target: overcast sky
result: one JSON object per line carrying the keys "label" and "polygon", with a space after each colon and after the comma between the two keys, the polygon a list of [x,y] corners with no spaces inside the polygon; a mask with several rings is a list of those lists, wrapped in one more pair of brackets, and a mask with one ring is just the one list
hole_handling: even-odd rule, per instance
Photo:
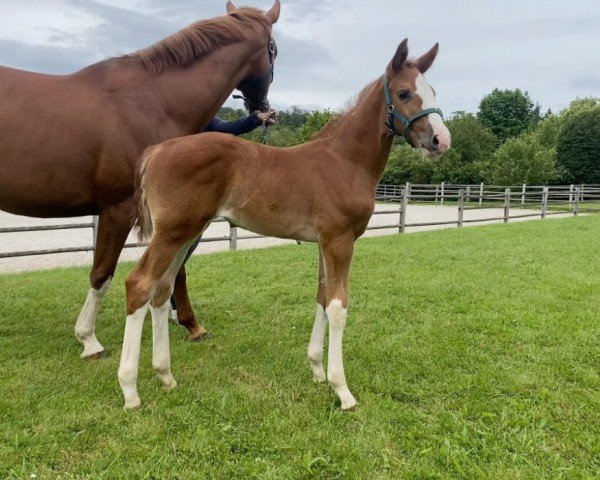
{"label": "overcast sky", "polygon": [[[282,15],[274,33],[279,49],[275,81],[271,89],[271,103],[281,108],[296,105],[311,108],[339,108],[368,82],[382,74],[400,41],[408,36],[411,53],[416,57],[439,41],[440,55],[427,77],[437,93],[442,110],[449,113],[459,110],[476,111],[481,97],[495,88],[522,88],[545,109],[560,110],[576,97],[600,96],[600,0],[282,0]],[[0,35],[0,64],[47,73],[69,73],[107,57],[131,52],[149,45],[194,21],[224,14],[226,0],[0,0],[0,15],[4,23]],[[267,8],[272,5],[271,0],[238,0],[235,4]]]}

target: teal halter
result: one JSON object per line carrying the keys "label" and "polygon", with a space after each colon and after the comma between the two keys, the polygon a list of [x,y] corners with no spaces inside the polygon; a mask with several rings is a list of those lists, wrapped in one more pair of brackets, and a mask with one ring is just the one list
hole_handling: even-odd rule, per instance
{"label": "teal halter", "polygon": [[[443,117],[443,114],[441,110],[437,108],[430,108],[422,111],[409,118],[404,117],[401,113],[397,111],[392,101],[390,90],[388,85],[387,76],[384,75],[383,84],[384,95],[388,110],[388,120],[386,124],[391,134],[395,136],[404,136],[408,141],[407,133],[414,122],[421,118],[430,114],[436,113]],[[397,131],[394,125],[394,121],[395,119],[401,122],[404,127],[404,131],[401,133]]]}

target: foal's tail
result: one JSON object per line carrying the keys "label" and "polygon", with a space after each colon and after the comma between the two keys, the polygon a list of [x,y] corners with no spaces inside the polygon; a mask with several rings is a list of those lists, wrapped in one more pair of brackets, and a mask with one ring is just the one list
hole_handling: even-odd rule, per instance
{"label": "foal's tail", "polygon": [[145,178],[148,161],[156,154],[158,148],[154,147],[150,147],[145,150],[141,158],[139,171],[137,173],[135,185],[136,186],[134,199],[137,206],[137,213],[134,226],[137,230],[138,240],[142,242],[149,239],[153,232],[153,225],[150,210],[147,201],[145,187]]}

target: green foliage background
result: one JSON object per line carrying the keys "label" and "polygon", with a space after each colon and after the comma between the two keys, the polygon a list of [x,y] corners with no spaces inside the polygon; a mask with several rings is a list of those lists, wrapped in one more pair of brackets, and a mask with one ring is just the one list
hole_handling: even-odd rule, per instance
{"label": "green foliage background", "polygon": [[[445,121],[452,135],[452,150],[436,159],[425,159],[402,139],[396,141],[381,181],[386,184],[423,183],[437,183],[472,184],[482,182],[501,185],[512,185],[525,183],[543,185],[567,183],[600,184],[600,99],[591,97],[574,100],[569,107],[556,114],[549,111],[541,116],[539,104],[533,102],[526,91],[496,89],[483,98],[476,114],[459,112],[449,115]],[[288,111],[279,112],[279,124],[269,129],[269,144],[280,147],[291,146],[309,141],[334,116],[332,111],[310,111],[293,107]],[[245,111],[223,108],[218,116],[231,120],[245,115]],[[261,131],[257,130],[246,137],[254,141],[261,141]]]}

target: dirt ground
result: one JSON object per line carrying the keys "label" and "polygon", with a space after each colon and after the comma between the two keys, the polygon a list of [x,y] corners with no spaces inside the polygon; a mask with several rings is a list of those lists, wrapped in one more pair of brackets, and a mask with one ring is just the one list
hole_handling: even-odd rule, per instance
{"label": "dirt ground", "polygon": [[[92,247],[92,228],[81,229],[59,230],[39,232],[13,233],[0,233],[0,253],[44,249],[72,247]],[[86,265],[91,265],[93,256],[92,251],[0,259],[0,273],[6,273]],[[408,204],[406,224],[457,221],[457,206],[412,205]],[[41,219],[17,216],[0,211],[0,228],[45,225],[51,225],[81,223],[91,223],[91,217],[83,217],[67,219]],[[393,212],[372,216],[369,226],[373,227],[399,224],[398,204],[376,204],[376,212]],[[238,240],[238,249],[262,248],[293,243],[294,241],[272,238],[263,238],[248,240]],[[503,208],[464,211],[466,220],[503,217]],[[196,255],[228,250],[229,246],[228,241],[201,243],[196,251]],[[229,233],[228,223],[213,223],[204,234],[204,238],[226,237]],[[126,248],[119,260],[137,260],[141,255],[144,248]],[[399,230],[395,227],[390,229],[371,230],[365,233],[365,237],[395,234]],[[444,226],[410,227],[406,233],[444,228],[457,228],[456,224]],[[515,209],[511,211],[511,215],[524,215],[530,213],[540,213],[535,211]],[[511,219],[511,222],[540,219],[538,216],[529,218]],[[498,223],[498,221],[487,221],[480,223],[465,223],[465,226],[481,225],[485,223]],[[241,236],[252,234],[241,229],[237,235]],[[135,241],[133,233],[127,243]]]}

